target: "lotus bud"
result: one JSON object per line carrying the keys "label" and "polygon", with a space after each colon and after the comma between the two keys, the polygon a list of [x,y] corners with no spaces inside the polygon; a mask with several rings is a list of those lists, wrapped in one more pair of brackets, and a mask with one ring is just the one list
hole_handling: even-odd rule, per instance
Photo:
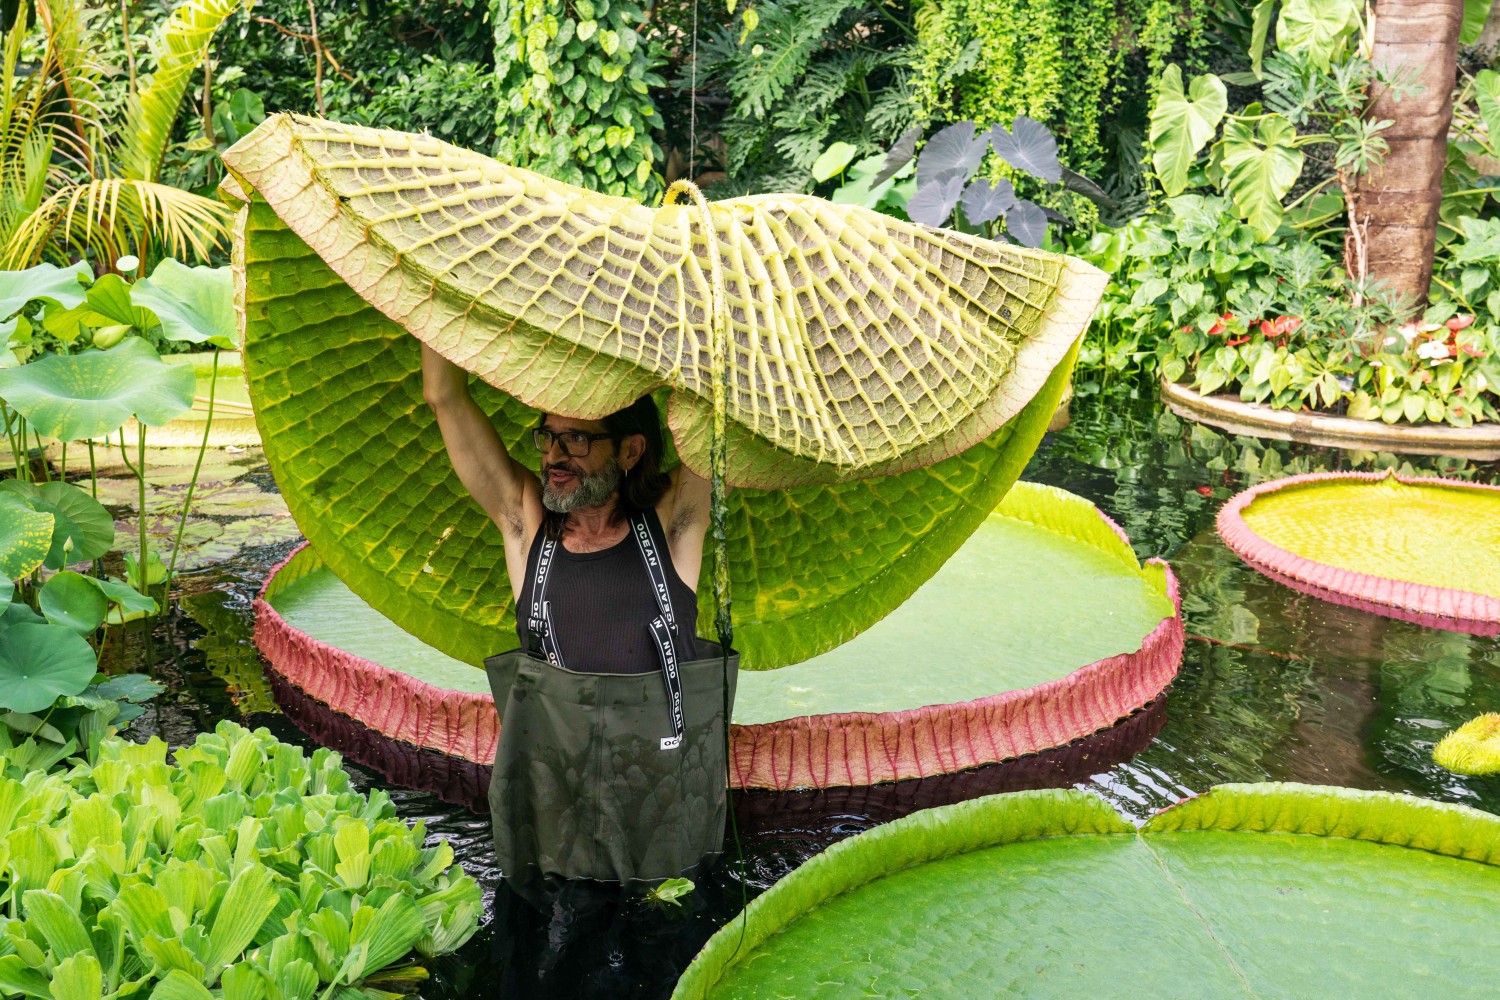
{"label": "lotus bud", "polygon": [[92,342],[95,347],[104,350],[114,347],[122,341],[132,328],[128,325],[115,324],[98,328],[94,331]]}

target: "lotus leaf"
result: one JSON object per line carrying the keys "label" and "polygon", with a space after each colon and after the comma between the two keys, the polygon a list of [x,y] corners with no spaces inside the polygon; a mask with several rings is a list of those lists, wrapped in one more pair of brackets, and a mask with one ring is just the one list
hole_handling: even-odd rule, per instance
{"label": "lotus leaf", "polygon": [[113,624],[119,624],[157,613],[158,607],[154,599],[141,593],[124,581],[114,576],[104,580],[94,579],[95,584],[108,599],[112,605],[108,621]]}
{"label": "lotus leaf", "polygon": [[[3,613],[9,606],[14,594],[14,583],[10,577],[0,573],[0,613]],[[3,509],[0,509],[0,513],[3,513]]]}
{"label": "lotus leaf", "polygon": [[107,351],[89,351],[67,356],[51,355],[20,367],[0,370],[0,396],[27,419],[40,434],[65,440],[92,438],[113,431],[133,416],[151,427],[162,424],[191,407],[194,383],[191,370],[163,363],[149,343],[138,337],[131,337]]}
{"label": "lotus leaf", "polygon": [[0,708],[31,714],[46,709],[60,696],[77,694],[86,688],[95,674],[95,654],[87,641],[69,628],[58,625],[27,622],[19,622],[0,629]]}
{"label": "lotus leaf", "polygon": [[133,301],[132,288],[118,274],[106,274],[99,278],[88,290],[86,303],[80,318],[83,322],[93,325],[109,324],[122,325],[144,332],[155,326],[155,318],[151,312],[142,308]]}
{"label": "lotus leaf", "polygon": [[0,271],[0,319],[7,319],[30,302],[39,300],[54,303],[66,309],[76,307],[85,300],[85,287],[94,280],[92,269],[86,261],[80,261],[66,268],[44,263],[19,271]]}
{"label": "lotus leaf", "polygon": [[44,565],[53,569],[98,558],[110,550],[114,539],[113,522],[108,513],[98,502],[77,486],[62,481],[34,484],[19,480],[0,481],[0,496],[8,494],[21,497],[33,510],[49,514],[54,518]]}
{"label": "lotus leaf", "polygon": [[1467,808],[1396,795],[1315,786],[1225,785],[1166,810],[1136,832],[1095,796],[1073,791],[1020,792],[926,810],[841,842],[784,878],[711,939],[681,979],[673,1000],[744,997],[951,996],[1033,995],[1101,998],[1158,995],[1232,998],[1306,995],[1309,983],[1320,996],[1409,997],[1415,969],[1432,995],[1465,996],[1487,993],[1500,968],[1494,951],[1460,944],[1482,939],[1500,895],[1500,818]]}
{"label": "lotus leaf", "polygon": [[148,278],[139,281],[132,287],[132,298],[137,305],[149,309],[160,323],[162,335],[170,340],[209,344],[230,350],[235,347],[236,325],[233,309],[233,285],[229,268],[189,267],[168,257],[160,263]]}
{"label": "lotus leaf", "polygon": [[[236,226],[236,291],[243,314],[246,372],[266,453],[291,511],[331,569],[376,610],[439,650],[475,665],[497,649],[512,622],[499,535],[454,477],[420,387],[418,337],[478,376],[472,391],[518,459],[535,461],[525,440],[539,407],[582,417],[604,414],[653,389],[669,398],[668,421],[683,462],[706,472],[709,441],[709,267],[698,212],[673,205],[657,210],[569,187],[426,138],[277,115],[225,155],[244,203]],[[1102,276],[1071,261],[807,198],[775,196],[722,202],[709,210],[728,281],[736,384],[729,407],[730,497],[728,540],[736,641],[745,667],[768,668],[806,659],[859,633],[911,594],[983,520],[1025,464],[1056,406]]]}
{"label": "lotus leaf", "polygon": [[71,571],[63,571],[52,576],[42,588],[39,598],[39,606],[48,621],[84,635],[90,634],[103,623],[110,602],[92,579]]}
{"label": "lotus leaf", "polygon": [[50,512],[36,510],[23,497],[0,490],[0,575],[9,581],[27,575],[42,565],[52,544],[54,517]]}

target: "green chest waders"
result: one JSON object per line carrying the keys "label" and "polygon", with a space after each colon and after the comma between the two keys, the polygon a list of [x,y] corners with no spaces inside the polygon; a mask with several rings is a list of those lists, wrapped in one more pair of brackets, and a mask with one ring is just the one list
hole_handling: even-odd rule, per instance
{"label": "green chest waders", "polygon": [[732,706],[738,665],[737,653],[729,657],[727,679],[718,645],[700,640],[698,646],[711,655],[686,662],[678,661],[675,623],[661,557],[643,518],[632,518],[631,528],[651,580],[660,613],[649,625],[663,666],[660,672],[637,674],[582,673],[567,669],[556,647],[545,583],[558,543],[546,538],[538,557],[527,624],[530,646],[489,657],[484,663],[502,726],[489,791],[497,860],[507,877],[528,880],[538,876],[625,882],[675,877],[722,849],[727,807],[725,685]]}

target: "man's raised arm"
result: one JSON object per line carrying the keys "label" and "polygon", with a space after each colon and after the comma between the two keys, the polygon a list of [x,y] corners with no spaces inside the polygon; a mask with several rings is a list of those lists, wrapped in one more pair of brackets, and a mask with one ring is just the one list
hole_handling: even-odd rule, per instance
{"label": "man's raised arm", "polygon": [[461,482],[505,535],[508,565],[512,560],[512,547],[519,551],[520,569],[524,572],[525,550],[541,520],[538,479],[509,455],[485,412],[469,396],[466,372],[424,344],[422,350],[424,399],[435,414],[451,462]]}

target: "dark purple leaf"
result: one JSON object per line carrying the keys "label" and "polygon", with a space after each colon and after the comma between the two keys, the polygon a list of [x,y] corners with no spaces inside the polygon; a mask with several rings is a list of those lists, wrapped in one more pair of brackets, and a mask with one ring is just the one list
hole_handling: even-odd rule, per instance
{"label": "dark purple leaf", "polygon": [[1113,208],[1117,201],[1092,180],[1067,168],[1062,168],[1062,184],[1068,189],[1081,194],[1096,204],[1104,208]]}
{"label": "dark purple leaf", "polygon": [[938,131],[925,145],[918,160],[917,175],[919,188],[931,183],[944,183],[954,178],[965,181],[981,161],[987,149],[987,139],[984,135],[976,138],[974,122],[962,121]]}
{"label": "dark purple leaf", "polygon": [[869,186],[872,190],[899,172],[915,156],[915,145],[923,131],[921,126],[913,126],[900,136],[889,152],[880,169],[871,181]]}
{"label": "dark purple leaf", "polygon": [[1043,208],[1028,200],[1020,199],[1006,216],[1006,227],[1010,234],[1021,244],[1035,249],[1041,246],[1046,235],[1047,218]]}
{"label": "dark purple leaf", "polygon": [[1013,167],[1049,182],[1059,182],[1063,173],[1058,159],[1056,142],[1050,131],[1042,124],[1025,116],[1018,116],[1013,123],[1013,131],[1009,132],[997,124],[988,134],[989,144],[999,156]]}
{"label": "dark purple leaf", "polygon": [[934,182],[919,187],[906,206],[907,216],[916,222],[933,227],[941,227],[947,221],[964,190],[966,178],[958,175],[943,182]]}
{"label": "dark purple leaf", "polygon": [[1004,216],[1016,203],[1016,196],[1010,180],[1002,179],[992,185],[987,179],[980,179],[969,186],[962,198],[965,217],[969,222],[977,224],[989,222]]}

